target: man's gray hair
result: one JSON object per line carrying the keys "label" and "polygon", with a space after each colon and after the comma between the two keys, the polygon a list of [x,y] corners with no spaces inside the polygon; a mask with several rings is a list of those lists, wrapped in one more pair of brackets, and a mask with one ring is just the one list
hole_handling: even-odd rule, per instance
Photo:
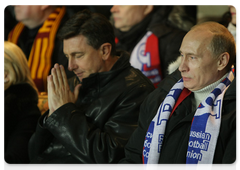
{"label": "man's gray hair", "polygon": [[214,57],[219,57],[222,53],[227,52],[230,56],[229,62],[227,66],[228,69],[231,69],[231,67],[236,61],[236,46],[235,41],[233,36],[228,30],[226,27],[216,22],[203,22],[205,23],[198,24],[191,28],[191,30],[198,29],[202,29],[210,31],[213,35],[212,39],[210,43],[210,47],[209,48],[213,54]]}

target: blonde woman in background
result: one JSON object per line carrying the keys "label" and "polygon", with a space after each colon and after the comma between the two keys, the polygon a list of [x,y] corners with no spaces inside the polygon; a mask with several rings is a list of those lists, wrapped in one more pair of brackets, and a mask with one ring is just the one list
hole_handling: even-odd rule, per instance
{"label": "blonde woman in background", "polygon": [[20,48],[16,45],[10,42],[5,41],[4,44],[4,107],[4,117],[5,122],[4,126],[5,134],[4,139],[5,141],[4,146],[5,152],[4,156],[7,163],[29,163],[28,152],[28,142],[31,136],[34,132],[36,127],[37,121],[40,115],[40,112],[37,105],[38,103],[38,92],[36,86],[31,78],[29,69],[27,63],[26,57]]}

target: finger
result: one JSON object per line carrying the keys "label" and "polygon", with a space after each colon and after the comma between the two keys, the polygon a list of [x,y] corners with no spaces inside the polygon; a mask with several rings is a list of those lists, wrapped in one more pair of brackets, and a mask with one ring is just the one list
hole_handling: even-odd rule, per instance
{"label": "finger", "polygon": [[69,89],[69,87],[66,73],[64,67],[61,65],[60,64],[60,68],[63,80],[63,83],[66,88]]}
{"label": "finger", "polygon": [[63,87],[62,86],[64,85],[63,80],[63,79],[59,65],[57,63],[54,65],[55,71],[56,69],[57,78],[59,86]]}
{"label": "finger", "polygon": [[47,78],[48,94],[50,94],[50,93],[55,91],[55,87],[53,81],[53,76],[51,75],[50,74]]}
{"label": "finger", "polygon": [[54,84],[55,89],[58,89],[59,88],[59,84],[57,75],[56,70],[57,69],[53,68],[51,70],[52,81],[53,79],[52,83]]}
{"label": "finger", "polygon": [[51,96],[52,98],[52,93],[56,92],[55,91],[54,82],[53,84],[53,79],[52,75],[50,75],[47,77],[47,81],[48,93],[48,105],[50,110],[52,110],[52,105],[51,100],[52,102],[51,98],[52,100]]}

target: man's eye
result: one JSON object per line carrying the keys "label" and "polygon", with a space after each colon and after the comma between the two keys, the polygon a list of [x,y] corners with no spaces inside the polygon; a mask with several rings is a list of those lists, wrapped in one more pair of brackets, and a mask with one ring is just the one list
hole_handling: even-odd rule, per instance
{"label": "man's eye", "polygon": [[196,57],[192,56],[190,56],[190,59],[196,59]]}
{"label": "man's eye", "polygon": [[75,58],[79,58],[83,56],[80,55],[76,55],[78,56],[75,56]]}

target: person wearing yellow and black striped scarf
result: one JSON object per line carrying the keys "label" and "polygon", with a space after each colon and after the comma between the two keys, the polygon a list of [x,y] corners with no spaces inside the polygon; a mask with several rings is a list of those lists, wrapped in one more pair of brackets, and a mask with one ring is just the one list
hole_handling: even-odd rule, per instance
{"label": "person wearing yellow and black striped scarf", "polygon": [[32,6],[26,6],[20,5],[14,7],[16,18],[19,22],[17,24],[9,34],[8,41],[12,42],[18,45],[24,52],[28,60],[28,65],[30,69],[32,79],[33,79],[37,87],[39,92],[47,92],[47,77],[49,74],[50,69],[56,62],[62,64],[65,68],[67,72],[67,76],[70,77],[75,75],[67,70],[67,60],[62,52],[62,43],[57,40],[56,36],[60,26],[68,17],[66,14],[66,7],[46,6],[40,6],[36,5]]}

